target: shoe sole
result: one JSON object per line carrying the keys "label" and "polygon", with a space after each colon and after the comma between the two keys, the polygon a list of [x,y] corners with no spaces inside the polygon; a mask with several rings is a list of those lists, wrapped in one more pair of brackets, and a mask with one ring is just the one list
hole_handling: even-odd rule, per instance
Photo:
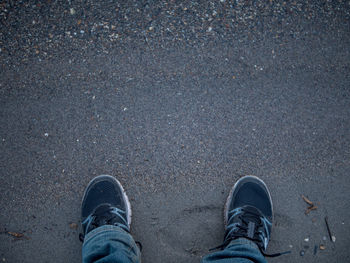
{"label": "shoe sole", "polygon": [[130,229],[132,214],[131,205],[129,201],[129,199],[122,185],[115,177],[108,175],[99,175],[91,180],[85,190],[84,193],[82,201],[83,202],[85,195],[91,184],[95,182],[95,180],[106,178],[108,178],[117,183],[120,188],[122,192],[123,199],[126,205],[127,213],[127,222]]}
{"label": "shoe sole", "polygon": [[256,176],[250,175],[246,175],[238,180],[232,188],[227,198],[224,209],[224,222],[225,228],[227,227],[228,217],[228,210],[230,202],[232,198],[233,194],[237,187],[240,182],[244,179],[248,178],[252,178],[257,180],[263,184],[266,189],[271,203],[272,215],[272,223],[273,221],[273,205],[271,195],[269,190],[265,182]]}

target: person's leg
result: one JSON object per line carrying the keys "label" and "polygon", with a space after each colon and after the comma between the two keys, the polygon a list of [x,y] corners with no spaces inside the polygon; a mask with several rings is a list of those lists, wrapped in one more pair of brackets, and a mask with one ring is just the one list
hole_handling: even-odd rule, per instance
{"label": "person's leg", "polygon": [[237,239],[233,240],[222,250],[213,253],[203,258],[201,262],[204,263],[252,263],[250,262],[259,263],[266,263],[265,257],[263,256],[258,247],[254,242],[248,239],[242,238]]}
{"label": "person's leg", "polygon": [[273,216],[272,201],[268,190],[264,182],[260,179],[254,176],[246,176],[238,180],[233,187],[228,197],[225,207],[225,235],[223,244],[218,248],[222,249],[203,258],[201,263],[252,263],[266,263],[264,255],[269,241]]}
{"label": "person's leg", "polygon": [[82,224],[84,239],[82,254],[83,263],[97,262],[100,263],[107,263],[111,262],[118,263],[136,263],[140,262],[140,252],[135,242],[130,234],[131,212],[131,208],[128,198],[121,185],[114,177],[103,175],[94,178],[89,184],[85,192],[82,204]]}

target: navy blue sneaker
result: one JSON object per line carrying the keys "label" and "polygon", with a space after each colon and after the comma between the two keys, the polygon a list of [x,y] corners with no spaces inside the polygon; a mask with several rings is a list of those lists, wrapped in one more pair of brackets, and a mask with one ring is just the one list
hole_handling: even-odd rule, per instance
{"label": "navy blue sneaker", "polygon": [[262,180],[255,176],[245,176],[237,181],[231,190],[226,202],[224,211],[225,225],[225,231],[224,242],[221,248],[225,247],[233,240],[240,238],[245,238],[254,242],[259,248],[263,255],[268,256],[278,256],[290,252],[279,253],[271,255],[267,255],[265,252],[269,243],[271,230],[273,219],[273,206],[270,193],[266,185]]}
{"label": "navy blue sneaker", "polygon": [[94,229],[104,225],[111,225],[118,226],[130,233],[131,215],[131,207],[127,196],[122,186],[118,180],[111,176],[107,175],[102,175],[94,178],[88,185],[85,191],[82,203],[81,212],[81,219],[83,231],[83,235],[79,236],[82,241],[85,235]]}

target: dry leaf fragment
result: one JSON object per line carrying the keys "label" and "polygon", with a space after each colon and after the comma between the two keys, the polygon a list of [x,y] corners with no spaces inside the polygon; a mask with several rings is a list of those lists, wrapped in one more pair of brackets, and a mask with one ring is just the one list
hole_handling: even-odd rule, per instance
{"label": "dry leaf fragment", "polygon": [[303,195],[301,195],[302,199],[308,204],[311,206],[313,206],[314,205],[312,201],[311,201]]}
{"label": "dry leaf fragment", "polygon": [[311,212],[309,211],[315,210],[317,209],[317,205],[316,207],[313,202],[308,199],[308,198],[303,195],[301,195],[302,199],[309,205],[306,210],[305,213],[305,214],[309,214]]}
{"label": "dry leaf fragment", "polygon": [[310,211],[315,210],[319,207],[313,205],[313,206],[308,207],[306,211],[305,210],[305,214],[309,214]]}
{"label": "dry leaf fragment", "polygon": [[7,232],[8,234],[14,237],[19,238],[24,237],[24,234],[20,233],[12,232]]}

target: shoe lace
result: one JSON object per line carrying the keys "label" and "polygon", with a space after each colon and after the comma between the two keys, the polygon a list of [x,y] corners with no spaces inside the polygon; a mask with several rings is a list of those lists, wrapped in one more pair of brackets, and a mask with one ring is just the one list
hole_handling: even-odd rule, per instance
{"label": "shoe lace", "polygon": [[87,217],[82,223],[83,229],[85,229],[85,233],[79,235],[79,240],[83,241],[86,234],[96,228],[103,225],[111,225],[118,226],[125,230],[125,231],[130,232],[127,221],[126,220],[126,215],[125,217],[126,212],[122,210],[112,206],[108,204],[103,204],[96,208],[94,212]]}
{"label": "shoe lace", "polygon": [[[267,247],[268,242],[270,238],[269,233],[269,229],[272,224],[268,219],[261,215],[260,211],[254,208],[250,207],[241,207],[233,210],[229,212],[228,217],[229,219],[227,225],[224,241],[221,245],[209,250],[224,249],[231,241],[241,237],[248,239],[256,243],[260,251],[264,256],[269,257],[276,257],[282,255],[291,253],[291,251],[282,252],[273,254],[266,254],[265,251]],[[237,219],[238,216],[239,222]]]}

